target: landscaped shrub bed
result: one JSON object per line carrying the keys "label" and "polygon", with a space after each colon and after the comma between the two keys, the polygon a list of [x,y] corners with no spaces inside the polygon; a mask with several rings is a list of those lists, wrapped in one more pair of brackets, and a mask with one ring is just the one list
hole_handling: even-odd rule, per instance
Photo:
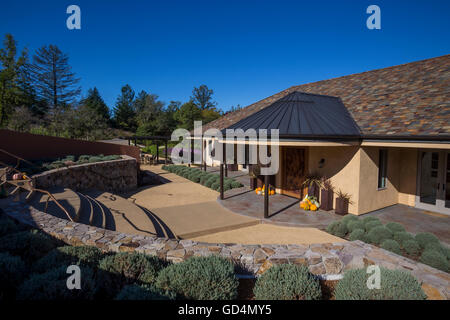
{"label": "landscaped shrub bed", "polygon": [[[205,172],[199,169],[185,166],[181,165],[163,165],[163,169],[188,179],[194,182],[199,183],[203,185],[216,191],[220,191],[220,177],[218,174],[210,173]],[[238,188],[244,186],[239,182],[231,178],[225,177],[224,180],[224,191],[227,191],[231,189]]]}
{"label": "landscaped shrub bed", "polygon": [[439,239],[431,233],[419,233],[416,235],[406,232],[404,227],[398,223],[388,223],[384,226],[378,218],[370,216],[361,219],[353,215],[346,215],[343,219],[331,223],[327,228],[327,232],[339,237],[347,239],[351,241],[360,240],[380,247],[400,255],[404,256],[431,266],[446,272],[450,272],[450,249],[439,242]]}
{"label": "landscaped shrub bed", "polygon": [[32,165],[24,162],[20,162],[20,166],[18,169],[28,175],[36,174],[44,171],[76,165],[90,163],[101,162],[121,159],[121,155],[106,155],[100,154],[98,155],[82,155],[78,156],[72,155],[68,155],[64,157],[51,159],[44,159],[32,161]]}

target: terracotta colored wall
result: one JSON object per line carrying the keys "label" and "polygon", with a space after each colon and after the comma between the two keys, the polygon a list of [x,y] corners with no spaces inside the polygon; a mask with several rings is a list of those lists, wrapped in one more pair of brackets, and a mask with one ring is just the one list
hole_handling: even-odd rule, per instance
{"label": "terracotta colored wall", "polygon": [[[131,156],[140,162],[140,153],[139,148],[132,146],[114,144],[62,138],[24,133],[0,129],[0,148],[25,159],[30,160],[37,159],[62,157],[68,155],[99,155],[97,154],[111,155],[118,154]],[[7,162],[14,159],[0,152],[0,161]]]}

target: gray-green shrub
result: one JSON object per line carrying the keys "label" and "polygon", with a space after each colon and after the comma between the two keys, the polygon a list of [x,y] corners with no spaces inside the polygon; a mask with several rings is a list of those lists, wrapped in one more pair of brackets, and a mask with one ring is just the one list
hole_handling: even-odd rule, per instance
{"label": "gray-green shrub", "polygon": [[7,217],[1,216],[0,219],[0,237],[10,234],[18,232],[20,230],[16,223],[14,221]]}
{"label": "gray-green shrub", "polygon": [[148,284],[153,284],[155,281],[159,272],[166,266],[165,262],[156,257],[134,252],[130,253],[122,252],[104,257],[99,263],[99,268],[102,272],[103,275],[106,275],[105,282],[109,282],[110,287],[114,287],[114,283],[119,286],[136,282]]}
{"label": "gray-green shrub", "polygon": [[401,248],[398,242],[394,240],[390,239],[386,239],[381,242],[381,248],[393,252],[397,254],[401,254]]}
{"label": "gray-green shrub", "polygon": [[35,272],[41,273],[60,266],[65,265],[66,267],[72,264],[85,265],[92,266],[92,267],[96,266],[101,259],[104,258],[104,254],[97,247],[91,246],[62,246],[64,247],[59,247],[53,250],[33,264],[32,269]]}
{"label": "gray-green shrub", "polygon": [[364,229],[360,228],[356,229],[354,229],[350,234],[349,236],[349,240],[352,241],[358,240],[366,242],[367,238]]}
{"label": "gray-green shrub", "polygon": [[398,232],[402,232],[406,231],[404,227],[400,224],[395,222],[390,222],[385,225],[385,226],[393,232],[393,233]]}
{"label": "gray-green shrub", "polygon": [[67,266],[63,266],[56,269],[49,270],[48,272],[40,274],[32,274],[29,279],[23,282],[19,288],[17,294],[17,300],[70,300],[74,299],[79,300],[94,300],[98,287],[94,272],[91,268],[81,266],[81,289],[77,289],[69,290],[66,283],[68,279]]}
{"label": "gray-green shrub", "polygon": [[339,237],[345,237],[346,233],[347,235],[348,230],[346,225],[340,221],[334,221],[336,222],[332,222],[327,228],[327,232]]}
{"label": "gray-green shrub", "polygon": [[427,244],[424,250],[433,250],[437,251],[443,255],[448,259],[450,259],[450,250],[449,248],[444,246],[440,243],[437,243],[433,242],[428,244]]}
{"label": "gray-green shrub", "polygon": [[211,256],[207,257],[192,257],[183,262],[171,265],[160,272],[155,285],[161,289],[173,292],[187,299],[206,300],[223,300],[234,299],[237,295],[238,280],[235,277],[233,264],[229,261],[223,258],[216,256]]}
{"label": "gray-green shrub", "polygon": [[394,232],[393,237],[394,241],[395,240],[403,246],[405,242],[410,240],[414,240],[414,236],[411,234],[407,232]]}
{"label": "gray-green shrub", "polygon": [[338,283],[334,292],[336,300],[425,300],[427,296],[423,291],[419,282],[410,274],[399,270],[390,270],[382,267],[380,268],[381,276],[381,280],[380,289],[369,289],[367,285],[367,281],[370,274],[368,274],[366,268],[350,270],[345,273],[343,278]]}
{"label": "gray-green shrub", "polygon": [[15,295],[16,287],[22,282],[26,275],[27,269],[25,264],[20,257],[11,255],[7,253],[0,253],[0,300],[10,299],[14,299]]}
{"label": "gray-green shrub", "polygon": [[36,230],[29,230],[7,235],[1,238],[0,239],[0,252],[6,251],[14,255],[20,255],[24,261],[28,264],[42,257],[55,248],[60,242],[43,233]]}
{"label": "gray-green shrub", "polygon": [[403,248],[407,254],[416,256],[420,254],[421,250],[420,245],[414,239],[410,239],[403,242],[402,247],[403,245]]}
{"label": "gray-green shrub", "polygon": [[366,232],[370,232],[372,229],[378,227],[383,226],[383,225],[380,221],[374,220],[372,221],[368,221],[368,222],[364,224]]}
{"label": "gray-green shrub", "polygon": [[356,220],[352,220],[354,221],[350,221],[347,223],[347,227],[350,233],[356,229],[364,229],[364,225],[362,221]]}
{"label": "gray-green shrub", "polygon": [[369,231],[367,235],[367,240],[368,238],[369,242],[377,245],[381,244],[384,240],[388,239],[392,239],[393,235],[391,231],[387,228],[383,226],[378,226],[373,228]]}
{"label": "gray-green shrub", "polygon": [[175,294],[170,292],[159,289],[152,285],[142,285],[133,284],[129,285],[125,285],[115,298],[115,300],[175,300],[176,296]]}
{"label": "gray-green shrub", "polygon": [[283,264],[279,265],[276,265],[270,268],[257,279],[253,292],[257,300],[319,300],[322,296],[319,280],[310,273],[307,267],[302,265],[300,266],[292,264]]}
{"label": "gray-green shrub", "polygon": [[432,243],[439,243],[439,239],[434,235],[430,233],[424,232],[422,233],[420,233],[416,234],[415,239],[423,249],[428,245]]}
{"label": "gray-green shrub", "polygon": [[447,272],[449,271],[449,264],[447,259],[444,255],[439,252],[435,250],[424,250],[420,258],[420,262],[421,262],[428,265],[440,270]]}

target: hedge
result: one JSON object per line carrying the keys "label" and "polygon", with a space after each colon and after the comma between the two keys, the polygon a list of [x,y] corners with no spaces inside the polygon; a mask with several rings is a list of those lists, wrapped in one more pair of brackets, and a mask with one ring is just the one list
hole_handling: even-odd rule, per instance
{"label": "hedge", "polygon": [[448,273],[449,269],[449,263],[447,259],[444,255],[439,252],[435,250],[425,250],[422,254],[420,258],[420,262],[421,262],[428,265]]}
{"label": "hedge", "polygon": [[11,299],[15,298],[15,292],[16,288],[24,279],[26,275],[27,269],[25,264],[20,257],[12,256],[7,253],[0,253],[0,300]]}
{"label": "hedge", "polygon": [[434,243],[439,243],[439,239],[431,233],[423,232],[424,233],[420,233],[416,234],[415,239],[419,244],[422,249],[423,249],[428,245]]}
{"label": "hedge", "polygon": [[380,245],[384,240],[388,239],[392,239],[393,235],[391,231],[387,228],[383,226],[378,226],[373,228],[368,232],[367,237],[370,243],[377,244],[375,245]]}
{"label": "hedge", "polygon": [[115,300],[136,300],[134,301],[141,300],[174,300],[177,296],[173,293],[159,289],[152,285],[141,285],[133,284],[131,285],[125,285],[115,298]]}
{"label": "hedge", "polygon": [[387,239],[382,241],[380,246],[384,249],[395,253],[397,254],[401,254],[401,248],[398,242],[394,240],[390,239]]}

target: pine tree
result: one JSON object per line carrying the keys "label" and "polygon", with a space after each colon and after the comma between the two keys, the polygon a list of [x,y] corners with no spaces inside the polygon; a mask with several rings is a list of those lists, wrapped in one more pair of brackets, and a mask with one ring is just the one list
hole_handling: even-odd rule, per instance
{"label": "pine tree", "polygon": [[94,111],[99,115],[106,120],[110,120],[110,111],[108,107],[102,98],[97,88],[95,87],[93,88],[88,90],[87,97],[83,99],[81,103]]}
{"label": "pine tree", "polygon": [[191,97],[191,101],[199,108],[202,110],[210,109],[216,106],[218,104],[212,100],[212,96],[214,92],[211,88],[210,90],[206,85],[200,85],[200,87],[194,87],[193,91],[192,92],[193,96]]}
{"label": "pine tree", "polygon": [[135,119],[136,113],[134,107],[134,99],[135,93],[131,87],[127,84],[121,88],[121,93],[117,99],[116,104],[114,108],[114,121],[117,127],[127,130],[136,131],[136,123]]}
{"label": "pine tree", "polygon": [[4,48],[0,49],[0,61],[1,65],[0,76],[0,126],[5,125],[9,117],[13,112],[15,107],[23,103],[23,97],[20,86],[19,79],[19,74],[22,67],[26,62],[26,51],[24,51],[20,57],[16,59],[17,51],[17,44],[12,35],[10,34],[6,34],[3,44]]}
{"label": "pine tree", "polygon": [[38,49],[33,57],[33,63],[32,67],[34,79],[38,96],[45,101],[53,108],[56,108],[70,104],[80,94],[81,90],[78,86],[79,80],[71,70],[71,67],[68,63],[68,55],[64,53],[55,45],[51,45],[47,46],[44,46]]}

